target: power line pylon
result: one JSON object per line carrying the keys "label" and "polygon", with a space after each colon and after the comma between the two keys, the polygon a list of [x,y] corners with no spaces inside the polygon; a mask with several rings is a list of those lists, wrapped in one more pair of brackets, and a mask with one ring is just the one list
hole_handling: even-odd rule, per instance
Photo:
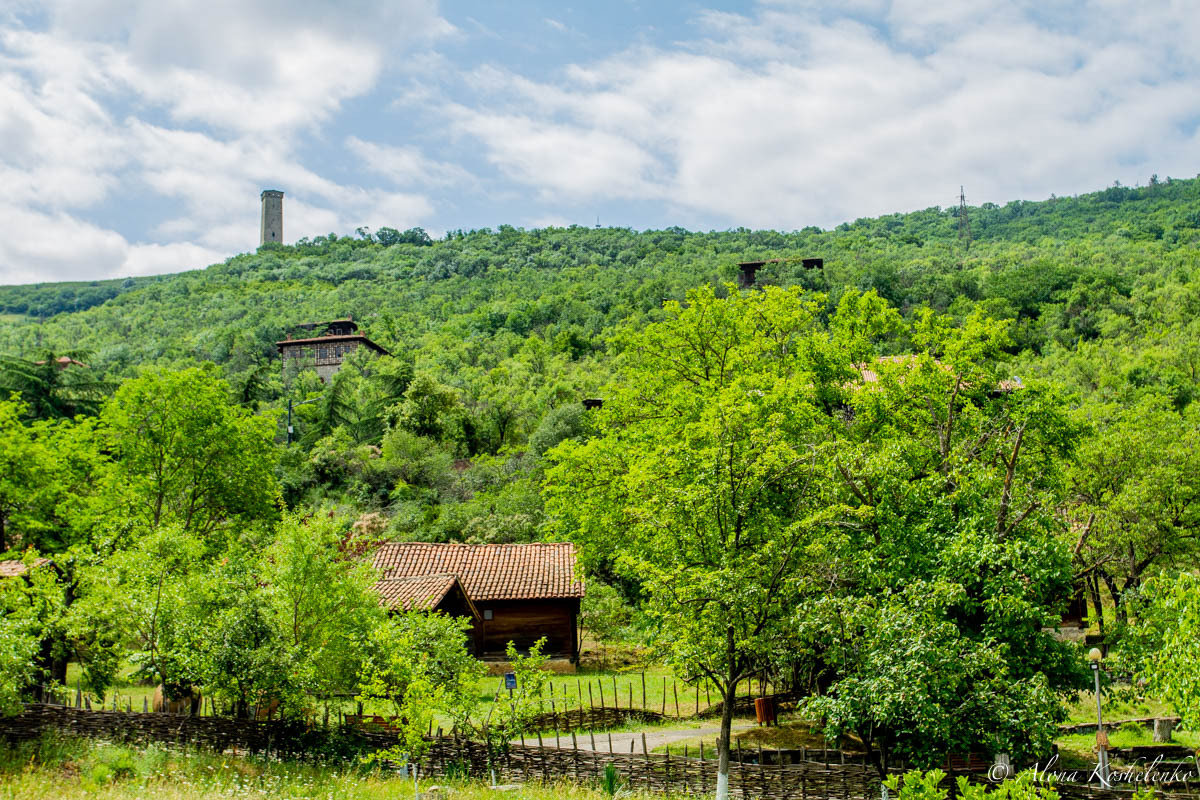
{"label": "power line pylon", "polygon": [[972,237],[967,206],[965,200],[965,189],[960,184],[960,202],[958,220],[958,233],[959,239],[965,239],[968,247],[972,240]]}

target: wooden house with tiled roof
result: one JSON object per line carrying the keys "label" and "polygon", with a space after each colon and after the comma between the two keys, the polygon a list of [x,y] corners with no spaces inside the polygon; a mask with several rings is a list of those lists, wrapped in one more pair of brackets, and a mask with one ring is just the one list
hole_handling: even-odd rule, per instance
{"label": "wooden house with tiled roof", "polygon": [[[496,544],[484,545],[411,543],[385,543],[375,554],[374,565],[382,577],[376,587],[388,608],[440,608],[457,603],[462,616],[472,616],[476,655],[485,658],[502,658],[510,640],[518,649],[526,650],[542,637],[546,637],[545,655],[577,661],[579,650],[578,618],[584,588],[577,571],[576,551],[571,543]],[[462,590],[466,602],[456,599],[455,586]]]}

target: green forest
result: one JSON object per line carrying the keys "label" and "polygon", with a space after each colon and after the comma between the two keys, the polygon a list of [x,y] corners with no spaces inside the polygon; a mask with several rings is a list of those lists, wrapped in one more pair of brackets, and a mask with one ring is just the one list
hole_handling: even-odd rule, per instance
{"label": "green forest", "polygon": [[[1200,725],[1200,637],[1171,621],[1200,610],[1200,181],[1152,178],[1146,187],[1116,186],[1076,197],[969,207],[969,238],[955,206],[853,221],[829,230],[699,232],[588,227],[454,231],[434,240],[419,228],[317,236],[236,256],[209,268],[162,277],[0,287],[0,552],[15,560],[49,556],[66,572],[67,598],[37,580],[7,585],[0,652],[0,707],[12,711],[33,681],[36,647],[49,630],[90,691],[102,692],[128,664],[177,693],[201,685],[236,715],[268,701],[301,716],[313,697],[347,690],[397,701],[419,726],[433,707],[466,724],[470,705],[451,689],[478,675],[456,652],[466,634],[456,623],[384,617],[359,556],[385,540],[488,543],[576,540],[587,568],[586,620],[592,631],[647,647],[685,679],[711,681],[730,702],[740,682],[765,673],[790,685],[833,734],[852,733],[884,756],[934,765],[944,753],[983,749],[1031,759],[1048,749],[1069,702],[1092,679],[1076,647],[1050,634],[1073,601],[1086,603],[1092,630],[1113,645],[1115,675],[1145,682],[1191,726]],[[275,344],[311,323],[350,317],[391,355],[353,354],[330,381],[283,367]],[[767,260],[751,290],[737,288],[738,261]],[[419,641],[448,643],[430,662]]]}

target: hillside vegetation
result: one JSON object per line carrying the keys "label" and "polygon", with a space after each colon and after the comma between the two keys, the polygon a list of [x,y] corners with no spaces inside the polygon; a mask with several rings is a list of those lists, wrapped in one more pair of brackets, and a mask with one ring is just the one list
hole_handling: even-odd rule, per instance
{"label": "hillside vegetation", "polygon": [[[933,209],[796,232],[572,229],[455,231],[435,242],[418,229],[319,237],[235,257],[201,271],[124,281],[0,288],[0,391],[20,394],[0,405],[0,552],[53,554],[74,590],[60,597],[50,576],[7,582],[4,623],[24,648],[0,668],[0,713],[20,706],[43,634],[80,669],[84,687],[101,694],[128,664],[178,697],[198,687],[236,717],[268,702],[290,717],[313,713],[313,699],[348,692],[396,701],[417,736],[434,709],[467,725],[478,664],[467,655],[465,625],[438,616],[382,613],[364,556],[384,539],[497,543],[573,538],[588,572],[584,622],[595,637],[647,644],[686,681],[711,680],[731,707],[738,683],[764,675],[795,690],[835,736],[851,731],[885,754],[936,764],[945,752],[1000,751],[1033,757],[1045,752],[1068,700],[1088,677],[1077,650],[1049,635],[1072,599],[1087,601],[1092,626],[1126,638],[1124,669],[1200,725],[1193,638],[1168,623],[1198,613],[1195,568],[1200,550],[1200,180],[1152,180],[1148,187],[969,209],[973,241],[959,237],[958,209]],[[392,355],[353,354],[330,382],[282,368],[274,344],[309,323],[350,316]],[[736,262],[763,259],[759,292],[736,289]],[[801,258],[823,258],[824,269],[804,269]],[[1182,653],[1166,670],[1159,651]]]}

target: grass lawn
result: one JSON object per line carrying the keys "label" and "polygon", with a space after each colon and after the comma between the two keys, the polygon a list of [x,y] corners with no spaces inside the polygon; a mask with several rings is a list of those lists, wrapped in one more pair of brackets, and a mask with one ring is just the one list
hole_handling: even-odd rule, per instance
{"label": "grass lawn", "polygon": [[[226,800],[233,798],[285,800],[317,798],[324,800],[398,800],[413,797],[412,780],[366,768],[326,767],[204,753],[175,751],[157,747],[136,748],[67,739],[49,740],[0,751],[0,800],[80,800],[84,798],[180,800]],[[444,796],[456,800],[600,800],[609,797],[597,788],[560,784],[523,786],[517,791],[494,791],[484,783],[430,779],[421,783],[423,792],[438,784],[448,790]],[[633,799],[651,797],[635,793]]]}
{"label": "grass lawn", "polygon": [[[636,707],[676,716],[688,717],[720,700],[713,686],[701,685],[699,692],[676,677],[669,668],[660,665],[616,670],[584,670],[574,674],[551,674],[548,692],[541,704],[544,711],[577,709],[591,705],[613,707],[614,702],[621,708]],[[143,710],[144,704],[152,708],[154,687],[138,684],[132,677],[132,668],[126,664],[119,673],[116,681],[103,698],[103,708],[111,708],[115,697],[119,709]],[[498,692],[503,692],[503,676],[489,675],[480,679],[473,690],[477,697],[476,720],[486,719]],[[330,702],[331,717],[336,719],[338,711],[349,714],[357,713],[357,703],[348,697]],[[395,712],[388,703],[366,703],[364,713],[389,716]],[[80,675],[78,664],[68,664],[67,677],[70,697],[73,704],[75,687]],[[748,685],[744,684],[739,692],[745,694]],[[100,707],[93,697],[93,707]],[[210,713],[206,702],[204,713]]]}
{"label": "grass lawn", "polygon": [[[744,750],[757,750],[760,746],[765,749],[837,749],[837,744],[827,741],[820,732],[817,724],[809,720],[794,718],[781,718],[779,726],[755,727],[732,732],[735,750],[739,743]],[[655,748],[653,752],[677,754],[683,754],[685,748],[694,756],[702,743],[706,751],[715,752],[716,734],[710,734],[673,741],[669,744]],[[842,738],[842,746],[849,751],[863,751],[863,747],[860,740],[852,736]],[[716,727],[719,721],[713,720],[706,723],[710,727]]]}
{"label": "grass lawn", "polygon": [[[1152,698],[1141,697],[1127,698],[1128,691],[1116,691],[1102,691],[1102,708],[1105,721],[1152,717],[1167,717],[1176,716],[1170,706]],[[1094,723],[1096,719],[1095,693],[1088,691],[1079,693],[1075,702],[1068,707],[1068,717],[1067,724],[1079,724]]]}

